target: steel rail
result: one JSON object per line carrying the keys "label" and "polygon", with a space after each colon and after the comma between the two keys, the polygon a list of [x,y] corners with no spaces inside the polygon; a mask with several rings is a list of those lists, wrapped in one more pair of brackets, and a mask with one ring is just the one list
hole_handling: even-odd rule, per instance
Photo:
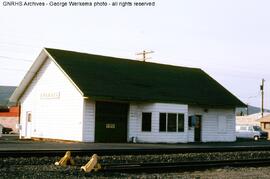
{"label": "steel rail", "polygon": [[[84,150],[86,149],[78,150],[69,150],[71,151],[73,156],[89,156],[93,154],[96,154],[100,156],[123,155],[137,155],[154,154],[158,155],[159,154],[166,154],[189,153],[200,153],[223,152],[231,152],[254,151],[270,151],[270,147],[269,145],[267,146],[254,146],[250,147],[242,146],[244,147],[239,146],[219,147],[206,147],[188,148],[190,147],[184,148],[155,148],[151,149],[147,148],[135,149],[123,149],[119,148],[109,149],[94,149]],[[45,150],[41,149],[39,150],[0,150],[0,157],[32,157],[53,156],[61,156],[69,149],[65,150]]]}
{"label": "steel rail", "polygon": [[[195,171],[207,169],[227,167],[251,167],[270,166],[270,158],[264,158],[260,159],[259,158],[255,159],[233,160],[223,160],[195,161],[173,162],[160,162],[138,163],[101,163],[101,168],[98,172],[116,172],[137,173],[141,172],[148,173],[160,173],[176,171]],[[29,165],[50,165],[48,164],[39,164],[33,163],[35,164],[26,164]],[[77,164],[73,165],[79,168],[83,165]],[[11,166],[18,166],[23,165],[25,164],[15,164]]]}
{"label": "steel rail", "polygon": [[237,160],[231,160],[209,161],[188,161],[184,162],[166,163],[143,163],[121,164],[107,164],[102,165],[102,167],[101,171],[112,172],[163,172],[181,170],[196,170],[213,168],[226,167],[224,166],[233,167],[252,167],[265,166],[269,166],[270,164],[270,158],[266,158],[268,159],[259,159]]}
{"label": "steel rail", "polygon": [[[270,157],[268,158],[247,159],[237,160],[212,160],[194,161],[172,162],[164,162],[130,163],[100,163],[102,168],[98,171],[101,172],[116,172],[137,173],[141,172],[148,173],[160,173],[178,171],[195,171],[214,168],[231,167],[253,167],[266,166],[270,166]],[[26,165],[52,165],[50,164],[37,164],[35,163],[31,164],[32,163]],[[77,163],[73,166],[75,166],[79,168],[83,165],[78,163]],[[15,164],[12,166],[18,166],[23,165],[25,164]]]}

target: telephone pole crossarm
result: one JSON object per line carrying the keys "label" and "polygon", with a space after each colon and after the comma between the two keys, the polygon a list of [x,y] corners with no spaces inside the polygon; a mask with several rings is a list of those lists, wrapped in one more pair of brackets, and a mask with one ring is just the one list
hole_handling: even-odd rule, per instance
{"label": "telephone pole crossarm", "polygon": [[150,58],[146,58],[146,55],[149,54],[154,53],[154,51],[149,51],[143,50],[143,52],[137,53],[135,54],[138,55],[142,55],[142,58],[143,62],[147,61],[145,60]]}

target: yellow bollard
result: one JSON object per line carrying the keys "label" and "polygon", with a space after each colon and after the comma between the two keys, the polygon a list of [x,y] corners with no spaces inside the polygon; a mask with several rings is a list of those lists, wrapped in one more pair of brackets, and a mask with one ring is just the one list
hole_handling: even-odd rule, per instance
{"label": "yellow bollard", "polygon": [[88,163],[80,168],[82,169],[80,170],[84,170],[84,172],[88,173],[92,171],[92,170],[97,171],[102,168],[101,167],[101,166],[98,162],[98,158],[99,158],[97,154],[94,154],[90,159]]}
{"label": "yellow bollard", "polygon": [[67,151],[64,157],[63,157],[59,160],[61,161],[55,162],[55,165],[60,166],[64,166],[64,167],[68,165],[74,165],[75,163],[73,159],[71,157],[71,152],[69,151]]}

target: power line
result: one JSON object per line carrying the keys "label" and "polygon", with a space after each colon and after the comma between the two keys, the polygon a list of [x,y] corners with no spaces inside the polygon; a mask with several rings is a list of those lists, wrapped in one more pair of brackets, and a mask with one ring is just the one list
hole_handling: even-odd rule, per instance
{"label": "power line", "polygon": [[257,98],[258,98],[260,94],[255,95],[257,96],[250,96],[246,99]]}
{"label": "power line", "polygon": [[[66,44],[68,44],[64,41],[54,41],[50,40],[50,41],[43,43],[43,45],[31,45],[20,43],[14,43],[0,42],[0,46],[7,46],[5,47],[12,46],[18,46],[32,48],[43,48],[43,47],[48,45],[48,44],[55,44],[52,46],[57,46],[61,45],[62,46]],[[84,48],[92,48],[90,49],[96,48],[100,48],[108,50],[121,51],[132,51],[132,49],[117,48],[113,47],[114,48],[108,47],[106,47],[102,45],[97,45],[97,42],[93,47],[93,43],[86,42],[79,42],[81,43],[76,43],[77,45],[84,46]],[[96,41],[101,43],[103,41]],[[52,45],[49,45],[50,46]]]}
{"label": "power line", "polygon": [[[239,66],[231,65],[227,68],[222,67],[221,68],[222,64],[213,62],[209,62],[208,61],[207,66],[202,66],[199,68],[205,68],[216,69],[218,68],[224,70],[228,69],[239,72],[239,71],[245,73],[249,73],[254,71],[248,70],[246,70]],[[29,47],[38,48],[38,46],[29,45],[16,43],[12,43],[0,42],[0,44],[14,45],[18,46]],[[144,51],[145,52],[137,53],[137,55],[143,55],[143,58],[140,60],[142,60],[151,59],[146,57],[146,54],[151,53],[153,53],[153,51],[148,52]],[[95,47],[98,47],[109,50],[119,50],[124,51],[124,49],[117,48],[110,48],[98,45],[95,45]],[[191,62],[189,61],[197,62],[201,60],[199,59],[187,59],[178,57],[180,58],[179,59],[186,61],[184,60]],[[52,43],[61,44],[64,42],[62,41],[51,41],[48,43]],[[88,45],[90,43],[79,43],[82,44]],[[178,58],[177,56],[170,59],[174,59]],[[30,60],[21,60],[24,61],[29,61],[30,63]],[[93,45],[92,47],[89,48],[93,48]],[[164,57],[163,61],[165,59]],[[127,51],[126,49],[125,51]]]}
{"label": "power line", "polygon": [[[174,64],[176,65],[185,66],[185,65],[197,68],[202,68],[221,69],[229,69],[235,71],[240,71],[248,73],[253,72],[254,72],[254,67],[252,70],[248,67],[250,66],[243,66],[237,65],[233,63],[224,63],[225,59],[216,59],[216,58],[211,60],[206,63],[204,59],[192,58],[187,58],[176,55],[170,56],[171,55],[166,55],[166,57],[161,57],[163,58],[158,57],[162,60],[158,60],[160,61],[167,60],[165,59],[170,59],[176,61],[182,60],[182,64]],[[262,69],[259,71],[261,71],[265,68],[260,68],[264,66],[260,66],[258,67],[256,66],[257,69]],[[197,66],[194,66],[194,64],[197,64]],[[226,64],[227,68],[224,67]],[[190,62],[188,63],[185,62]],[[266,71],[265,69],[264,71]],[[191,64],[193,65],[190,65]]]}
{"label": "power line", "polygon": [[0,68],[2,70],[6,70],[19,71],[25,71],[23,72],[29,71],[24,69],[20,69],[6,68]]}
{"label": "power line", "polygon": [[240,96],[242,95],[238,96],[241,98],[248,99],[248,100],[254,98],[258,98],[260,95],[260,91],[258,91],[256,95],[246,96]]}
{"label": "power line", "polygon": [[[250,75],[250,77],[245,74],[250,74],[247,72],[238,72],[238,74],[234,74],[227,72],[223,71],[222,73],[225,74],[229,76],[241,78],[252,79],[257,79],[258,77],[253,76],[251,77]],[[0,55],[0,59],[7,60],[7,59],[11,60],[15,60],[19,61],[32,62],[30,63],[34,62],[31,60],[20,58],[11,57],[7,56]],[[210,69],[215,69],[215,67],[210,67]],[[140,53],[138,54],[140,55],[144,54],[142,53],[144,52]],[[10,70],[15,70],[15,71],[18,69],[12,69]],[[148,58],[144,57],[146,58],[144,59],[150,59]],[[20,69],[17,70],[21,71]],[[219,73],[220,75],[220,72],[218,72]],[[224,67],[223,69],[225,69]]]}
{"label": "power line", "polygon": [[[244,75],[249,73],[236,74],[232,74],[228,72],[224,72],[226,71],[222,72],[223,75],[221,76],[225,75],[233,77],[241,78],[252,80],[258,79],[260,77],[250,76]],[[26,70],[20,69],[4,68],[0,68],[1,69],[5,70],[20,71],[28,71]],[[19,61],[33,62],[33,61],[21,59],[15,59]],[[212,75],[210,76],[216,77],[215,80],[219,75],[216,74],[214,76],[213,73],[211,73]],[[1,59],[4,56],[0,56]],[[221,75],[221,73],[219,72],[217,73]],[[16,60],[14,59],[12,58],[12,60]]]}
{"label": "power line", "polygon": [[18,46],[26,48],[41,48],[39,46],[27,45],[27,44],[13,43],[0,42],[0,46],[7,47],[14,46]]}
{"label": "power line", "polygon": [[[234,73],[237,71],[238,71],[237,74],[233,74],[225,71],[228,68],[220,67],[220,65],[211,63],[211,65],[206,67],[206,68],[211,69],[220,69],[225,70],[222,72],[218,71],[219,75],[221,73],[234,77],[250,79],[255,79],[259,78],[254,76],[250,76],[250,73],[254,71],[244,70],[243,72],[243,69],[238,69],[238,67],[237,67],[233,69]],[[33,61],[31,60],[20,58],[11,57],[7,56],[1,56],[0,54],[0,58],[4,60],[8,60],[6,59],[21,61],[30,62],[32,63]],[[143,52],[139,53],[136,54],[139,55],[143,55],[143,59],[145,60],[150,58],[146,58],[146,54],[151,53],[153,53],[153,51],[147,52],[144,50]],[[191,59],[188,60],[195,61],[197,60]],[[259,75],[257,72],[256,75]],[[17,69],[12,69],[15,70]],[[183,60],[185,60],[184,58]]]}
{"label": "power line", "polygon": [[8,59],[11,60],[23,61],[28,62],[34,62],[31,60],[29,60],[21,58],[17,58],[13,57],[5,56],[0,55],[0,58],[6,60]]}

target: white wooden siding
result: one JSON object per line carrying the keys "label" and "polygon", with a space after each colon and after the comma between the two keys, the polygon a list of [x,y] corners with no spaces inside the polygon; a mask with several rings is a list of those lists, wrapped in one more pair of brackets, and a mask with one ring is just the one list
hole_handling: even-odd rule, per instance
{"label": "white wooden siding", "polygon": [[201,115],[202,117],[202,123],[201,136],[202,142],[206,142],[225,141],[234,141],[236,140],[235,129],[235,110],[233,109],[216,109],[208,108],[207,112],[204,111],[204,108],[194,107],[190,106],[192,107],[189,107],[189,115]]}
{"label": "white wooden siding", "polygon": [[137,137],[139,135],[140,125],[139,120],[140,110],[139,105],[135,104],[130,104],[129,110],[128,123],[128,140],[131,140],[131,137]]}
{"label": "white wooden siding", "polygon": [[84,103],[84,111],[83,128],[83,141],[86,142],[94,142],[95,136],[95,101],[87,100],[85,100]]}
{"label": "white wooden siding", "polygon": [[194,142],[195,132],[194,127],[192,127],[188,129],[188,142]]}
{"label": "white wooden siding", "polygon": [[[187,132],[188,128],[188,112],[187,105],[174,104],[156,103],[147,104],[135,103],[131,103],[130,106],[129,116],[128,123],[128,140],[131,140],[132,137],[136,137],[138,141],[138,142],[159,143],[157,142],[170,143],[187,142],[188,140]],[[183,113],[185,114],[184,125],[184,132],[159,132],[159,113]],[[151,132],[142,132],[141,128],[142,112],[152,112],[152,125]]]}
{"label": "white wooden siding", "polygon": [[[77,89],[57,66],[54,62],[49,59],[48,58],[30,84],[24,94],[20,100],[21,104],[21,121],[22,129],[20,134],[23,138],[26,134],[25,128],[26,122],[26,112],[31,110],[32,114],[32,122],[31,137],[48,138],[69,140],[82,141],[83,137],[82,135],[83,111],[83,98]],[[52,93],[60,94],[59,98],[54,96],[50,98],[51,97],[41,97],[41,94],[54,94]]]}

